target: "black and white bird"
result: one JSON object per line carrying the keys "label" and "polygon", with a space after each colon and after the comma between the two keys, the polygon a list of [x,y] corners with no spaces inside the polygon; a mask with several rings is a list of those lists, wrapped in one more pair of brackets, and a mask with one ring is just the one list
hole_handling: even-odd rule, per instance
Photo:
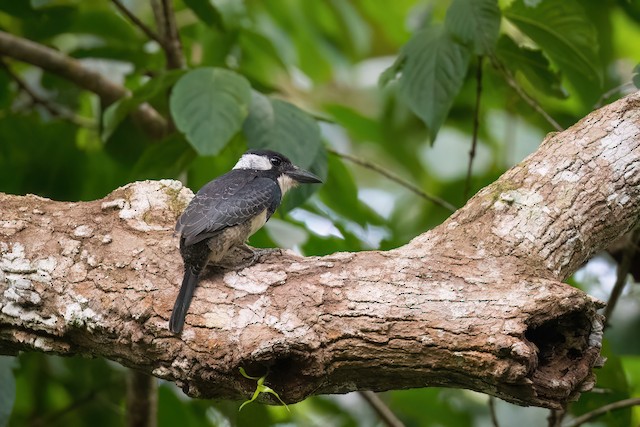
{"label": "black and white bird", "polygon": [[180,237],[180,250],[184,263],[184,278],[172,312],[168,328],[177,335],[182,331],[188,309],[201,273],[209,262],[216,266],[233,247],[244,247],[247,239],[265,224],[280,204],[285,193],[299,183],[321,183],[317,176],[292,164],[288,158],[277,152],[266,150],[250,150],[243,154],[231,171],[209,182],[201,188],[178,219],[175,229]]}

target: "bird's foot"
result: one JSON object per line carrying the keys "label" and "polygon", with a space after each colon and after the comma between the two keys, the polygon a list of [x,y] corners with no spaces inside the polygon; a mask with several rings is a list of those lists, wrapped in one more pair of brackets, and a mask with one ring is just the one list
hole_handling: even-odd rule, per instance
{"label": "bird's foot", "polygon": [[245,255],[237,253],[233,263],[219,264],[222,268],[230,270],[238,270],[250,267],[260,261],[261,258],[274,253],[282,254],[282,250],[278,248],[264,248],[256,249],[244,244],[237,246],[238,252],[242,251]]}

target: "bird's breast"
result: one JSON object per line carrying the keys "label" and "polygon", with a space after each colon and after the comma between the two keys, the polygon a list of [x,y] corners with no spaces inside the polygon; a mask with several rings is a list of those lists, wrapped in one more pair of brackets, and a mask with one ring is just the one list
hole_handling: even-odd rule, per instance
{"label": "bird's breast", "polygon": [[257,231],[266,223],[267,219],[267,211],[266,209],[263,211],[258,215],[249,221],[249,232],[247,236],[246,236],[244,240],[253,234]]}

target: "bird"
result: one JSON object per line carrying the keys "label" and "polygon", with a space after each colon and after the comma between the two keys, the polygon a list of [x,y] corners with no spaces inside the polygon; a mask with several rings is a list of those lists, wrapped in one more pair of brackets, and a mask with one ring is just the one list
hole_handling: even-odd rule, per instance
{"label": "bird", "polygon": [[321,179],[316,175],[293,164],[285,155],[269,150],[249,150],[244,153],[230,171],[205,184],[197,193],[177,220],[175,231],[180,237],[180,251],[184,264],[184,275],[180,289],[174,305],[169,323],[169,330],[175,334],[181,334],[189,307],[202,272],[207,264],[218,265],[228,252],[236,247],[252,252],[254,256],[252,262],[256,260],[255,253],[245,243],[247,239],[264,225],[279,206],[285,193],[300,183],[322,183]]}

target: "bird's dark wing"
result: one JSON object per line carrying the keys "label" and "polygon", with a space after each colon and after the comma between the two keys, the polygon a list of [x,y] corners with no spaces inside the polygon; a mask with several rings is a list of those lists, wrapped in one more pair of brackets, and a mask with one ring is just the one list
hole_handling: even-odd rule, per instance
{"label": "bird's dark wing", "polygon": [[254,175],[247,178],[246,173],[239,176],[240,170],[233,170],[228,173],[208,183],[199,191],[178,220],[176,230],[185,240],[185,245],[191,245],[210,237],[228,227],[246,222],[267,209],[269,217],[280,203],[281,192],[277,182],[271,179]]}

